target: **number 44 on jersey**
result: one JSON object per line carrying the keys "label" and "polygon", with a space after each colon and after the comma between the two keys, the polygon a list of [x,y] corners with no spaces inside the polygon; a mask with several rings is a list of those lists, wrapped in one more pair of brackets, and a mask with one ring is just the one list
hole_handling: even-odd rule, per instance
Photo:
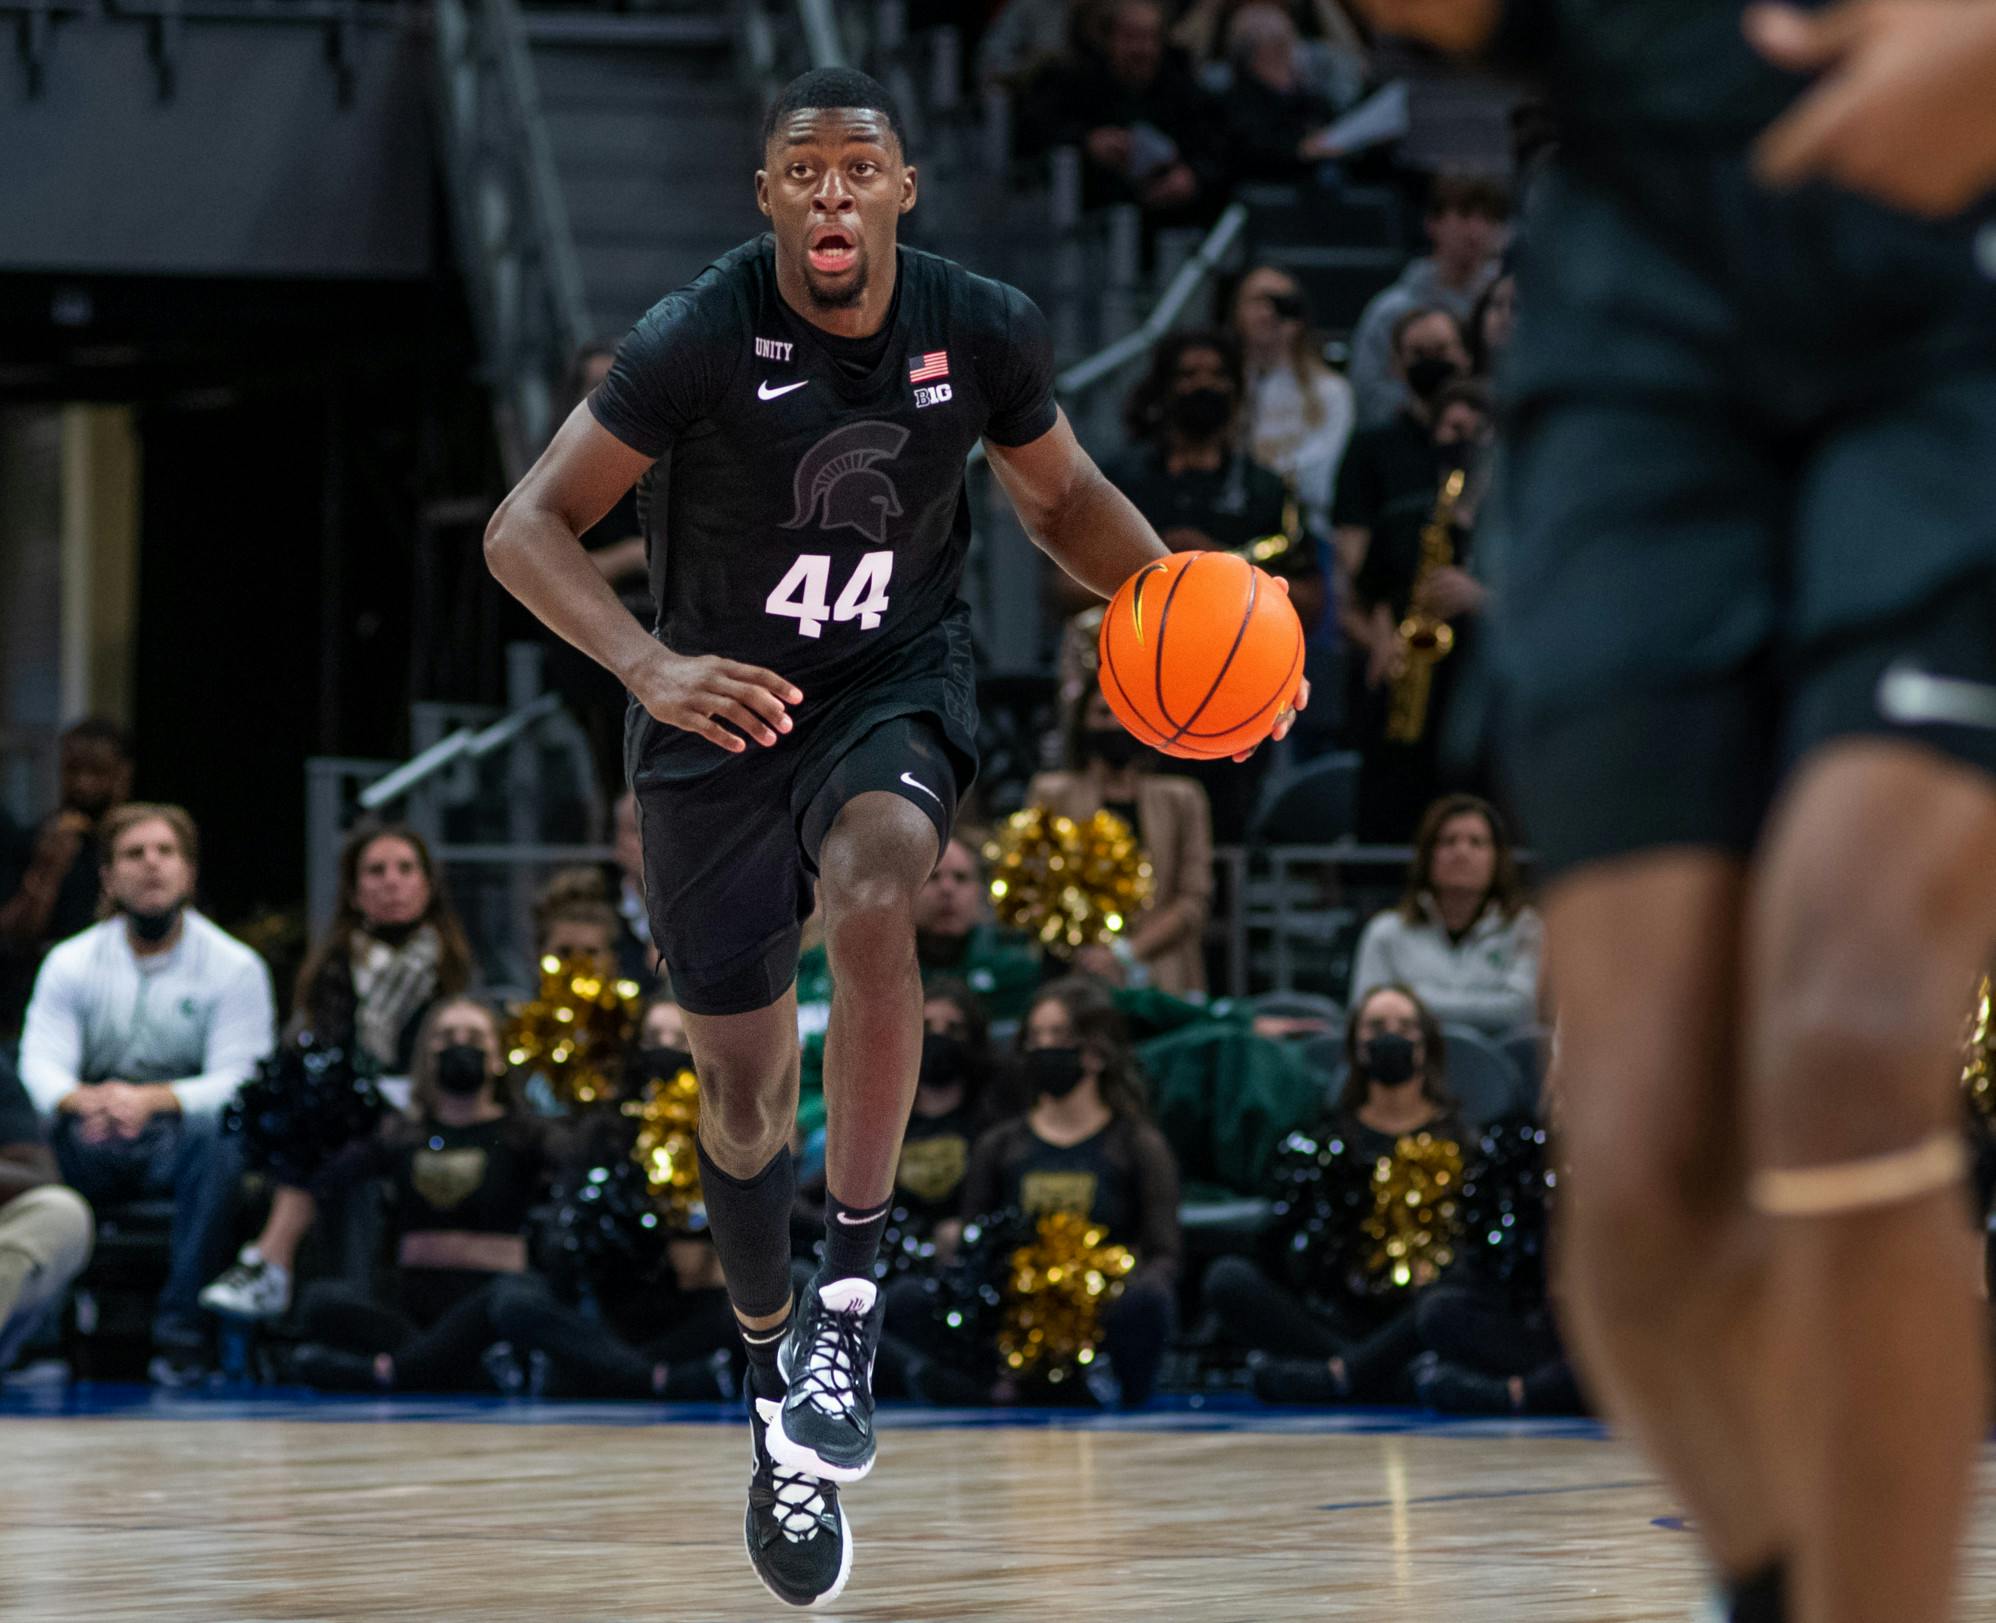
{"label": "number 44 on jersey", "polygon": [[765,608],[768,614],[797,619],[799,635],[818,639],[827,620],[843,623],[857,619],[861,631],[877,629],[889,607],[888,586],[895,556],[891,550],[865,552],[833,604],[828,598],[832,560],[829,555],[801,554],[766,599]]}

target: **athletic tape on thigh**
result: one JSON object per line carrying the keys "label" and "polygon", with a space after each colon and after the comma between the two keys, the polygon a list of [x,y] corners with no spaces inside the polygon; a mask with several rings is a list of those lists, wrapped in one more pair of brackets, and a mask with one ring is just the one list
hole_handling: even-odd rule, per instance
{"label": "athletic tape on thigh", "polygon": [[1967,1150],[1959,1135],[1944,1129],[1912,1148],[1866,1159],[1817,1168],[1764,1170],[1753,1175],[1749,1187],[1750,1203],[1762,1212],[1775,1217],[1802,1217],[1831,1215],[1898,1204],[1953,1186],[1966,1178],[1969,1164]]}

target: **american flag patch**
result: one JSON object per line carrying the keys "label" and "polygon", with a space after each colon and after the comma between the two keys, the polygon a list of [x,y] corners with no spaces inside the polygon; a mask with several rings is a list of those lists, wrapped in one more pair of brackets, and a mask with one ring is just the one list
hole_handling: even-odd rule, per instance
{"label": "american flag patch", "polygon": [[910,358],[910,382],[918,384],[947,376],[949,371],[947,350],[939,350]]}

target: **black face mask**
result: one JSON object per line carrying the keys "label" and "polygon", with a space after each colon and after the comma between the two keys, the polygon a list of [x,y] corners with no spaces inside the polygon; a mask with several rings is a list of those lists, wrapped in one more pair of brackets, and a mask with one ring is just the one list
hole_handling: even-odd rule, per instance
{"label": "black face mask", "polygon": [[1452,361],[1438,356],[1422,356],[1408,363],[1405,370],[1408,386],[1415,396],[1424,403],[1430,402],[1450,383],[1458,377],[1458,369]]}
{"label": "black face mask", "polygon": [[1143,752],[1144,746],[1130,734],[1120,728],[1089,730],[1085,735],[1085,747],[1087,755],[1114,769],[1121,769],[1134,763]]}
{"label": "black face mask", "polygon": [[966,1082],[970,1067],[970,1050],[968,1044],[954,1034],[924,1031],[918,1084],[925,1088],[946,1087]]}
{"label": "black face mask", "polygon": [[1225,389],[1207,386],[1176,394],[1171,401],[1171,422],[1176,429],[1188,438],[1209,439],[1221,433],[1232,417],[1234,406],[1233,396]]}
{"label": "black face mask", "polygon": [[421,927],[421,920],[404,923],[369,923],[365,925],[366,933],[374,939],[393,949],[398,949],[407,943]]}
{"label": "black face mask", "polygon": [[177,903],[167,909],[155,911],[121,908],[132,934],[142,941],[154,944],[165,939],[179,920],[185,904]]}
{"label": "black face mask", "polygon": [[1078,1047],[1029,1049],[1025,1056],[1027,1078],[1034,1095],[1059,1099],[1071,1094],[1083,1079],[1082,1054]]}
{"label": "black face mask", "polygon": [[1365,1075],[1370,1081],[1386,1086],[1397,1086],[1413,1080],[1416,1076],[1414,1043],[1409,1039],[1396,1034],[1382,1033],[1367,1040],[1361,1050],[1360,1056]]}
{"label": "black face mask", "polygon": [[456,1044],[444,1048],[436,1054],[435,1077],[438,1088],[451,1096],[466,1097],[477,1094],[490,1080],[487,1055],[483,1049],[469,1044]]}
{"label": "black face mask", "polygon": [[670,1080],[682,1072],[694,1069],[692,1055],[685,1049],[662,1045],[642,1048],[635,1057],[635,1080],[641,1083],[652,1080]]}

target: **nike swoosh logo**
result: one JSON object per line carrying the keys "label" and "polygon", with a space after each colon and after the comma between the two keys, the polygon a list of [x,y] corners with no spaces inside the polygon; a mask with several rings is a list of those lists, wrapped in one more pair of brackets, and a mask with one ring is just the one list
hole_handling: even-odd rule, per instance
{"label": "nike swoosh logo", "polygon": [[855,1217],[842,1212],[834,1213],[837,1220],[849,1226],[862,1226],[875,1222],[882,1214],[878,1212]]}
{"label": "nike swoosh logo", "polygon": [[941,805],[942,803],[939,795],[927,786],[914,779],[908,772],[904,771],[900,776],[901,782],[922,792]]}
{"label": "nike swoosh logo", "polygon": [[810,380],[807,379],[779,387],[773,388],[767,380],[760,382],[758,390],[758,398],[763,401],[769,401],[806,386]]}
{"label": "nike swoosh logo", "polygon": [[1996,686],[1938,676],[1903,660],[1893,664],[1881,675],[1876,694],[1877,711],[1887,720],[1907,725],[1948,724],[1996,730]]}

